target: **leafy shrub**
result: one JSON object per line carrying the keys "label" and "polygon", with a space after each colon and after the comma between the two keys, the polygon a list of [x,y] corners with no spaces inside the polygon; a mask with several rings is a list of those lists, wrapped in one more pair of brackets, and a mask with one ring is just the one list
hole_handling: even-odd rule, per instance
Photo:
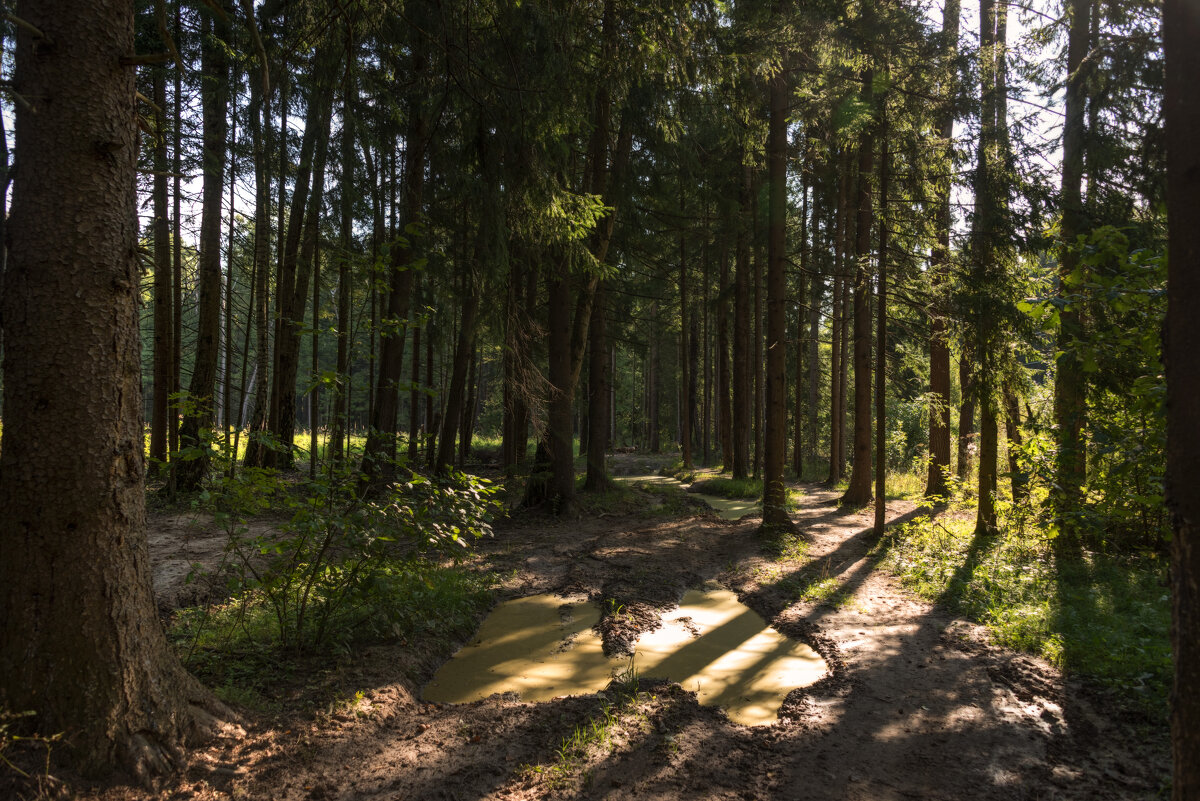
{"label": "leafy shrub", "polygon": [[[476,596],[468,581],[458,591],[446,592],[458,579],[435,568],[431,560],[458,559],[472,540],[490,534],[489,518],[498,509],[490,483],[457,473],[439,479],[412,474],[377,497],[359,497],[352,473],[336,472],[292,488],[272,471],[245,470],[233,478],[225,477],[199,499],[213,508],[215,521],[227,532],[227,584],[232,600],[215,620],[253,638],[268,637],[282,647],[300,649],[389,633],[401,636],[418,628],[419,614],[435,620],[445,613],[454,619],[460,610],[446,610],[439,602],[451,599],[458,605]],[[277,529],[251,528],[247,521],[270,510],[288,517]],[[186,623],[197,643],[209,614]]]}

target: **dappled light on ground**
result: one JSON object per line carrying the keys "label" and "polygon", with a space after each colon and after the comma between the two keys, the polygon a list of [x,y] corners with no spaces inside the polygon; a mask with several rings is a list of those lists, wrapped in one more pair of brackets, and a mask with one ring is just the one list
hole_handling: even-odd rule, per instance
{"label": "dappled light on ground", "polygon": [[473,639],[439,670],[422,694],[426,700],[442,703],[462,703],[481,699],[497,693],[515,692],[525,701],[542,702],[560,696],[597,692],[608,684],[616,662],[604,657],[601,639],[593,629],[601,616],[596,605],[581,599],[571,600],[551,595],[536,595],[500,603],[487,617]]}
{"label": "dappled light on ground", "polygon": [[[747,725],[773,724],[785,696],[793,689],[813,684],[826,673],[826,664],[812,648],[770,629],[760,615],[739,602],[735,594],[724,589],[688,590],[677,610],[665,616],[659,629],[643,635],[637,642],[634,666],[639,674],[676,680],[687,690],[696,692],[700,704],[723,707],[732,720]],[[502,603],[487,618],[474,639],[440,669],[423,693],[427,701],[461,703],[513,691],[524,701],[546,701],[558,696],[598,692],[629,663],[623,659],[605,659],[600,638],[591,627],[599,620],[600,610],[590,602],[572,602],[556,596],[538,595]]]}
{"label": "dappled light on ground", "polygon": [[[759,500],[745,499],[734,499],[702,493],[690,493],[701,499],[714,509],[723,520],[737,520],[748,514],[761,514],[761,506]],[[665,486],[670,486],[685,490],[687,486],[674,478],[656,475],[639,475],[637,476],[616,476],[613,480],[633,484],[642,483]]]}
{"label": "dappled light on ground", "polygon": [[723,707],[731,719],[748,726],[775,723],[782,701],[791,690],[813,684],[826,674],[826,663],[810,646],[788,638],[768,626],[761,616],[738,601],[736,594],[724,589],[688,590],[676,612],[664,616],[662,627],[640,637],[636,647],[638,670],[647,675],[663,676],[680,682],[685,689],[696,692],[700,704]]}

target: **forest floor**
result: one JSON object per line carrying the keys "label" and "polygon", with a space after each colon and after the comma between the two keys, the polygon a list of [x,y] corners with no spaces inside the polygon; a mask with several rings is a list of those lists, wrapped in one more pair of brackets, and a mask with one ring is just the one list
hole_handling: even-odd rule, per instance
{"label": "forest floor", "polygon": [[[759,519],[725,522],[688,497],[655,516],[604,514],[566,520],[533,513],[506,522],[478,547],[471,567],[501,574],[500,599],[547,593],[589,597],[611,611],[599,624],[607,644],[626,643],[673,608],[685,590],[714,581],[730,590],[778,630],[813,645],[831,667],[825,680],[789,693],[773,726],[738,726],[679,686],[649,675],[595,694],[531,704],[503,695],[464,705],[425,704],[419,692],[456,643],[432,641],[382,645],[313,666],[280,689],[278,706],[246,711],[248,736],[195,751],[185,772],[153,794],[123,785],[67,784],[72,795],[107,801],[142,799],[515,799],[1118,799],[1163,797],[1169,765],[1165,727],[1105,702],[1043,661],[991,645],[985,629],[917,599],[878,567],[869,509],[841,509],[835,493],[817,485],[801,485],[804,497],[793,518],[810,543],[783,551],[757,534]],[[188,603],[184,565],[218,558],[218,534],[199,534],[182,516],[152,519],[151,544],[160,606]],[[904,521],[917,513],[911,501],[888,502],[888,521]],[[644,467],[629,461],[626,473]]]}

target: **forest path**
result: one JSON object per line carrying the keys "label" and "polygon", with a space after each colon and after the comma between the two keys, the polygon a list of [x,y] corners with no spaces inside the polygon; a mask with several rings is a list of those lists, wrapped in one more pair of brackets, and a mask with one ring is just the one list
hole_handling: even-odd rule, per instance
{"label": "forest path", "polygon": [[[757,535],[758,518],[724,522],[692,496],[678,493],[652,516],[616,512],[565,520],[530,513],[507,522],[477,550],[475,569],[502,574],[501,597],[549,593],[591,598],[609,611],[599,626],[605,641],[618,651],[675,606],[685,589],[714,581],[729,588],[779,630],[813,644],[832,667],[830,677],[788,695],[775,725],[750,727],[733,724],[721,710],[699,706],[693,693],[651,676],[641,676],[641,691],[631,696],[627,688],[533,704],[505,695],[461,705],[425,703],[419,690],[445,658],[445,645],[390,643],[358,653],[335,672],[342,696],[357,699],[313,714],[296,709],[259,721],[245,741],[198,752],[181,785],[157,798],[358,799],[861,799],[1156,798],[1165,766],[1159,740],[1145,746],[1145,730],[1089,702],[1087,693],[1042,661],[990,645],[983,629],[915,598],[876,565],[869,510],[839,509],[835,492],[810,484],[794,519],[813,538],[803,556],[781,557]],[[889,502],[890,521],[914,517],[913,503]]]}

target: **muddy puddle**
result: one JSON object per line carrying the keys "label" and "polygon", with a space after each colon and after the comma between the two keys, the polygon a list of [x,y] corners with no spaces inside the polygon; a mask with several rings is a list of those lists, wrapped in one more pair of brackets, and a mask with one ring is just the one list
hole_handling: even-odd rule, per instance
{"label": "muddy puddle", "polygon": [[[733,499],[701,493],[690,493],[694,496],[703,500],[716,511],[721,518],[727,520],[737,520],[748,514],[761,514],[761,507],[758,500],[740,499]],[[643,483],[677,487],[686,490],[688,486],[673,478],[655,475],[644,475],[640,476],[616,476],[613,480],[629,483]]]}
{"label": "muddy puddle", "polygon": [[[699,703],[723,707],[732,720],[745,725],[762,725],[776,722],[780,705],[790,690],[812,684],[827,673],[823,659],[807,645],[788,638],[768,627],[765,621],[727,589],[688,590],[677,609],[663,616],[661,628],[642,635],[635,647],[634,667],[640,676],[667,678],[698,694]],[[630,660],[604,657],[600,638],[593,629],[601,611],[590,601],[541,594],[502,603],[487,618],[472,641],[442,667],[422,693],[428,702],[459,703],[481,699],[497,693],[514,693],[524,701],[545,701],[558,696],[592,693],[604,689],[614,675],[628,669]]]}

